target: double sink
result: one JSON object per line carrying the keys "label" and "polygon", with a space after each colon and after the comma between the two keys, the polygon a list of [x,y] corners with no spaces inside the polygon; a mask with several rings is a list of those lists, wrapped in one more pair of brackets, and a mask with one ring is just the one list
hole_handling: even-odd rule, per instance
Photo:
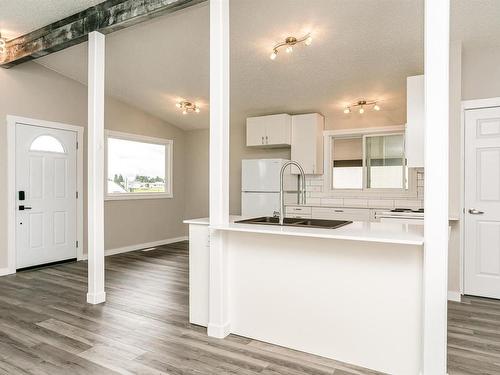
{"label": "double sink", "polygon": [[[346,225],[352,223],[352,221],[336,220],[310,219],[298,218],[284,218],[283,225],[285,226],[314,228],[335,229]],[[280,225],[278,217],[257,217],[259,218],[254,218],[236,221],[235,223],[249,224],[272,225]]]}

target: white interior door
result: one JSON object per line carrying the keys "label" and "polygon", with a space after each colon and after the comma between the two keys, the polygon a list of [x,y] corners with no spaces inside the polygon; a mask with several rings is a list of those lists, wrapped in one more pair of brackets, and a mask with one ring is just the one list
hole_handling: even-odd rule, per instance
{"label": "white interior door", "polygon": [[500,107],[470,110],[465,112],[465,265],[465,293],[467,294],[500,299]]}
{"label": "white interior door", "polygon": [[16,269],[75,258],[77,254],[77,200],[76,196],[77,186],[77,134],[71,131],[47,128],[21,124],[16,124]]}

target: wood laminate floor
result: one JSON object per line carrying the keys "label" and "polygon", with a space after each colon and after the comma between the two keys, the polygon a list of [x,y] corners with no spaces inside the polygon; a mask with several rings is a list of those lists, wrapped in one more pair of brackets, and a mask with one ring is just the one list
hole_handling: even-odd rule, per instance
{"label": "wood laminate floor", "polygon": [[[204,328],[188,324],[188,246],[187,241],[146,251],[139,251],[106,257],[106,277],[107,303],[95,306],[85,304],[87,262],[78,262],[23,272],[0,278],[0,374],[176,374],[207,375],[211,374],[272,375],[326,374],[343,375],[370,375],[376,372],[327,359],[232,335],[223,340],[208,338]],[[467,298],[464,304],[450,303],[449,340],[449,360],[450,374],[500,374],[500,301]]]}

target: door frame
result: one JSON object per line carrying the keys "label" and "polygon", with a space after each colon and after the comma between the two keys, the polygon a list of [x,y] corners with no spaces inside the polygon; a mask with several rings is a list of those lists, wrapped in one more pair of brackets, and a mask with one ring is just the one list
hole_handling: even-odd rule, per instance
{"label": "door frame", "polygon": [[79,194],[77,201],[76,215],[77,229],[77,240],[79,245],[77,249],[77,260],[83,260],[83,202],[84,198],[83,181],[83,144],[84,127],[49,121],[28,118],[19,116],[7,115],[7,213],[8,217],[7,242],[8,269],[2,274],[11,274],[16,273],[16,176],[16,124],[23,124],[31,126],[70,131],[76,132],[78,145],[76,156],[77,160],[77,190]]}
{"label": "door frame", "polygon": [[460,200],[461,204],[460,211],[460,221],[459,225],[460,235],[460,253],[459,276],[460,294],[464,296],[465,290],[465,237],[466,233],[465,222],[466,209],[465,200],[465,149],[466,145],[465,138],[465,112],[468,110],[480,109],[496,107],[500,107],[500,96],[491,98],[468,100],[463,100],[461,106],[461,117],[460,142],[461,140],[460,149],[460,161],[461,165],[460,172]]}

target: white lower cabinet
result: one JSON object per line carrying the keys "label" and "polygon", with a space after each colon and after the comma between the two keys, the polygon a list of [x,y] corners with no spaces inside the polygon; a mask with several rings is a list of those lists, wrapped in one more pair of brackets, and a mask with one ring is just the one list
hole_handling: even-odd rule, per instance
{"label": "white lower cabinet", "polygon": [[199,224],[190,224],[189,229],[189,318],[190,323],[202,326],[208,326],[209,287],[208,283],[209,277],[209,256],[210,252],[209,233],[209,229],[208,225]]}

